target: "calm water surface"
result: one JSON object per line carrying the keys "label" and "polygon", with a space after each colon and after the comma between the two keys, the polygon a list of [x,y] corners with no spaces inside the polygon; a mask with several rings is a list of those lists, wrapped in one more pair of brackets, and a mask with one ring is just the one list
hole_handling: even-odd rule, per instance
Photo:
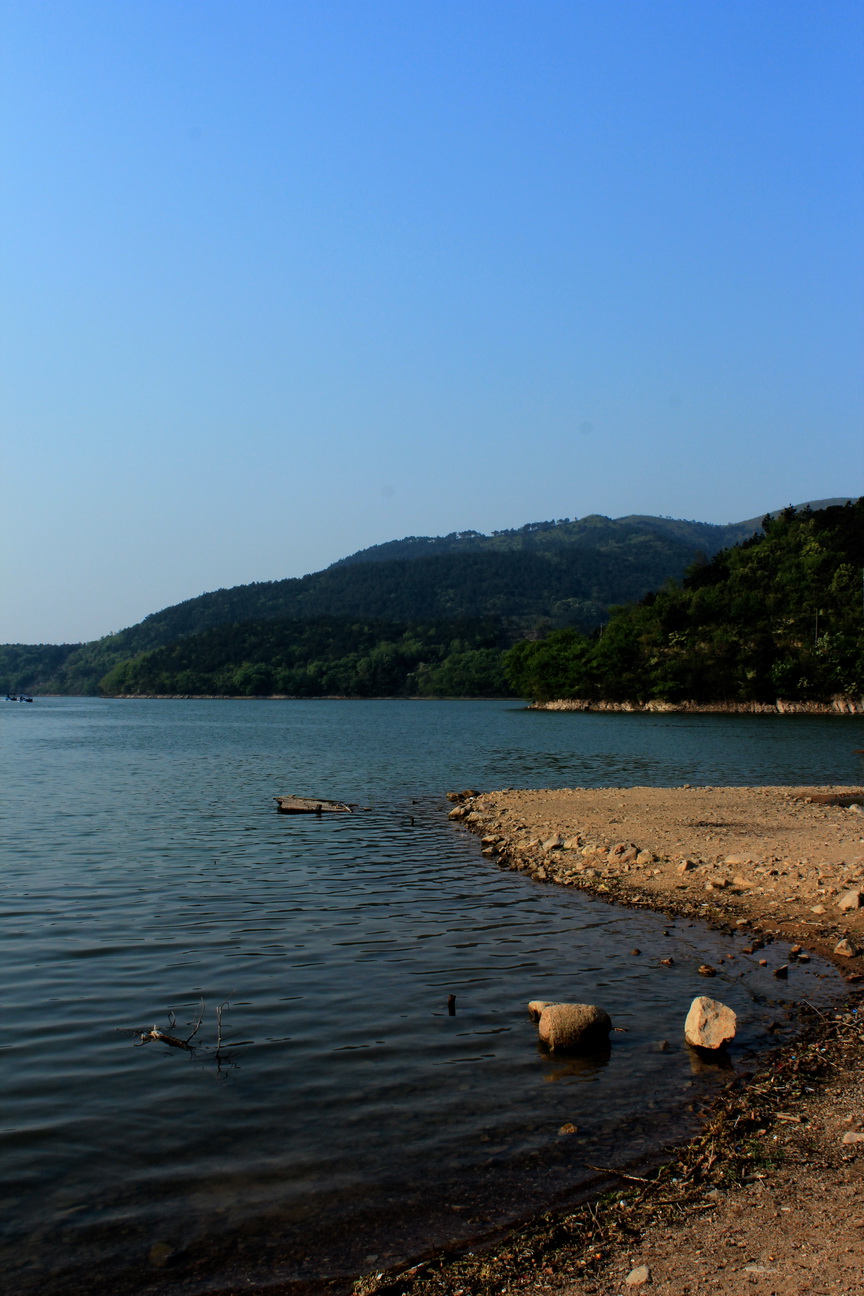
{"label": "calm water surface", "polygon": [[[452,787],[859,782],[864,729],[859,718],[582,715],[528,712],[511,703],[106,701],[91,699],[41,699],[3,709],[2,777],[6,795],[0,924],[2,968],[0,1182],[3,1274],[16,1292],[214,1291],[240,1283],[284,1280],[310,1292],[444,1244],[464,1244],[573,1193],[591,1177],[586,1164],[625,1164],[678,1132],[718,1074],[699,1067],[679,1039],[691,997],[705,989],[695,967],[743,944],[691,924],[625,911],[500,870],[480,857],[478,841],[449,825],[442,793]],[[840,989],[830,967],[796,968],[786,988],[741,953],[713,987],[741,1016],[739,1060],[796,997],[825,1000]],[[542,1056],[524,1006],[533,997],[600,1002],[622,1028],[607,1056],[568,1062]],[[344,798],[369,809],[320,820],[277,816],[272,797],[288,791]],[[187,1036],[205,1001],[194,1052],[137,1042],[134,1032],[154,1025]],[[578,1125],[577,1136],[557,1135],[564,1121]],[[457,1016],[446,1015],[447,994],[457,995]],[[216,1007],[225,1004],[219,1050]]]}

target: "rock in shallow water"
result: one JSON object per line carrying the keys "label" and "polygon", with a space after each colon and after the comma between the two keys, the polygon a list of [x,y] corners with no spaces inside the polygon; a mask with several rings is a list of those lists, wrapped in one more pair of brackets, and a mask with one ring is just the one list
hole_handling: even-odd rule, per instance
{"label": "rock in shallow water", "polygon": [[612,1029],[612,1022],[605,1010],[592,1005],[559,1003],[546,1005],[541,1013],[538,1027],[540,1040],[553,1052],[584,1049],[606,1045]]}
{"label": "rock in shallow water", "polygon": [[692,1046],[714,1050],[721,1048],[734,1039],[737,1026],[737,1019],[734,1011],[718,1001],[705,996],[697,996],[692,1003],[685,1022],[684,1034],[686,1042]]}

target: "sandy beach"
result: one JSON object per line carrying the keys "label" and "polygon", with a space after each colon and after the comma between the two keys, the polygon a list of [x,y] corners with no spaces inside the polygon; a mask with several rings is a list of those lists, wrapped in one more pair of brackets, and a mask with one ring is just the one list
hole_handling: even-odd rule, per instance
{"label": "sandy beach", "polygon": [[531,1291],[549,1296],[610,1296],[646,1288],[674,1296],[702,1293],[796,1296],[864,1292],[864,872],[864,788],[843,786],[811,788],[682,788],[579,789],[450,793],[452,820],[481,837],[484,855],[499,866],[526,872],[540,885],[580,887],[611,902],[696,917],[716,927],[747,932],[752,950],[779,943],[790,965],[816,952],[832,960],[848,983],[848,995],[831,1013],[805,1009],[796,1042],[770,1049],[754,1069],[739,1071],[705,1113],[702,1131],[657,1168],[612,1167],[594,1199],[573,1210],[532,1221],[476,1255],[437,1258],[408,1272],[373,1275],[356,1283],[357,1296],[389,1292],[417,1296],[480,1296]]}
{"label": "sandy beach", "polygon": [[785,936],[837,959],[850,977],[862,974],[861,959],[834,951],[841,940],[864,946],[864,789],[846,786],[810,788],[684,786],[676,788],[575,789],[491,792],[471,797],[459,793],[450,817],[481,836],[484,853],[501,865],[528,873],[540,882],[579,887],[616,902],[698,917],[713,924],[745,926]]}

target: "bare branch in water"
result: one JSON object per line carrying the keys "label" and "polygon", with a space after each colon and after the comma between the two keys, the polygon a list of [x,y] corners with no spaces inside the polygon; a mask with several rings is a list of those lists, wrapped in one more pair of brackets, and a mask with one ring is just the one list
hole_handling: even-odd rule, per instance
{"label": "bare branch in water", "polygon": [[198,1032],[203,1022],[205,1013],[205,1002],[203,998],[199,1001],[199,1007],[198,1014],[191,1033],[186,1040],[187,1045]]}
{"label": "bare branch in water", "polygon": [[193,1050],[187,1041],[171,1035],[160,1030],[155,1024],[150,1030],[141,1033],[139,1046],[152,1041],[157,1040],[165,1043],[172,1047],[180,1048],[192,1052]]}

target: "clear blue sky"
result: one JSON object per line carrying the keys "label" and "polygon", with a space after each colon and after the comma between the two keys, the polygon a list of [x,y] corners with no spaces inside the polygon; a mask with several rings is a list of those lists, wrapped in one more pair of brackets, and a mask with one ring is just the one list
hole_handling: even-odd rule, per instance
{"label": "clear blue sky", "polygon": [[310,572],[359,547],[408,534],[497,529],[548,518],[644,512],[728,522],[803,499],[861,493],[864,313],[862,165],[864,8],[856,3],[785,0],[378,0],[0,0],[2,35],[3,618],[0,639],[33,642],[93,638],[205,589]]}

